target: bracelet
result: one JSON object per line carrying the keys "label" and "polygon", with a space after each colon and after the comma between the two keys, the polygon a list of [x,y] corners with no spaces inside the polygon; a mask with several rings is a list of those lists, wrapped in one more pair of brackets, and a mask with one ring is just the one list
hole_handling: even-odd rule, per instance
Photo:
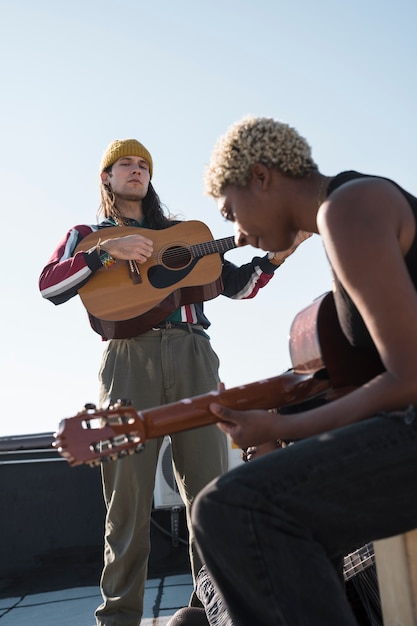
{"label": "bracelet", "polygon": [[273,265],[280,266],[285,262],[285,258],[281,260],[278,260],[276,257],[276,253],[274,252],[269,252],[268,255],[268,259]]}
{"label": "bracelet", "polygon": [[116,259],[115,259],[109,254],[105,251],[103,251],[99,256],[101,264],[102,264],[105,269],[107,269],[116,262]]}
{"label": "bracelet", "polygon": [[89,254],[96,252],[98,256],[100,256],[101,248],[100,250],[101,242],[101,238],[99,238],[97,242],[93,247],[89,248],[86,252]]}
{"label": "bracelet", "polygon": [[96,244],[95,249],[99,257],[101,263],[104,268],[107,269],[117,261],[108,253],[105,250],[101,251],[101,238],[99,238]]}
{"label": "bracelet", "polygon": [[89,255],[95,251],[103,267],[107,269],[117,261],[108,253],[104,250],[101,250],[101,238],[99,238],[95,246],[86,251]]}

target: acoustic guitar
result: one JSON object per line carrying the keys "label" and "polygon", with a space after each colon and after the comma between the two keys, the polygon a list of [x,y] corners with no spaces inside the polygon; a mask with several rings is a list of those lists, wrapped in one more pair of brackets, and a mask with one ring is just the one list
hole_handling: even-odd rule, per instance
{"label": "acoustic guitar", "polygon": [[94,404],[87,405],[76,416],[61,420],[53,445],[72,466],[83,464],[95,465],[105,460],[113,460],[141,450],[146,440],[214,423],[216,418],[209,410],[210,402],[217,402],[236,409],[272,409],[279,408],[281,412],[296,412],[322,402],[328,402],[363,384],[383,370],[383,366],[376,351],[355,349],[348,343],[339,326],[332,293],[328,292],[316,300],[308,307],[297,314],[292,324],[290,334],[290,351],[293,368],[280,375],[222,391],[215,391],[154,408],[139,410],[123,400],[119,400],[107,408],[98,409]]}
{"label": "acoustic guitar", "polygon": [[139,264],[134,261],[118,260],[107,268],[100,268],[79,290],[79,296],[88,312],[92,329],[109,339],[135,336],[155,326],[181,305],[213,299],[220,294],[223,287],[221,279],[222,263],[221,254],[236,247],[233,236],[214,241],[208,226],[198,221],[184,221],[164,230],[155,230],[132,227],[110,227],[93,232],[82,240],[74,252],[87,251],[96,245],[97,241],[138,234],[153,240],[154,252],[147,262]]}

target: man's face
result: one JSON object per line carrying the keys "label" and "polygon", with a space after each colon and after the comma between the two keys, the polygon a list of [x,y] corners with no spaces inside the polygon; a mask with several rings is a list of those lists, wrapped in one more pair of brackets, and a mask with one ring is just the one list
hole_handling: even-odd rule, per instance
{"label": "man's face", "polygon": [[121,158],[114,163],[110,172],[102,172],[101,177],[104,184],[109,184],[114,194],[121,199],[134,201],[143,199],[146,195],[148,190],[150,179],[149,165],[147,161],[140,157],[132,156],[127,156]]}

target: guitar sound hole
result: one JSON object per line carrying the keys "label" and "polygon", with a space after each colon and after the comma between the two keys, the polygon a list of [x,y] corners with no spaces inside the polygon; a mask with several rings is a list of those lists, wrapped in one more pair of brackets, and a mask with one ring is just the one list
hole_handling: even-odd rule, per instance
{"label": "guitar sound hole", "polygon": [[185,267],[189,264],[192,258],[190,251],[186,248],[182,246],[172,246],[163,252],[162,257],[162,261],[165,266],[173,269],[177,269]]}

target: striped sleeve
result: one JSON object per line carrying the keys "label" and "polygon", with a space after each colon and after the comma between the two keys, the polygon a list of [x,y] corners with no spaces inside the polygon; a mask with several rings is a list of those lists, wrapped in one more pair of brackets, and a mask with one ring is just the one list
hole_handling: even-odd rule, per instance
{"label": "striped sleeve", "polygon": [[254,257],[251,262],[243,265],[239,267],[227,261],[224,261],[222,276],[224,288],[222,294],[232,299],[249,299],[255,297],[259,290],[269,283],[278,267],[270,262],[266,256],[264,257]]}
{"label": "striped sleeve", "polygon": [[94,226],[79,225],[72,228],[66,235],[55,250],[41,273],[39,280],[39,288],[42,296],[55,304],[60,304],[77,295],[79,289],[101,265],[98,255],[89,255],[81,251],[74,254],[76,247],[83,238],[98,228]]}

